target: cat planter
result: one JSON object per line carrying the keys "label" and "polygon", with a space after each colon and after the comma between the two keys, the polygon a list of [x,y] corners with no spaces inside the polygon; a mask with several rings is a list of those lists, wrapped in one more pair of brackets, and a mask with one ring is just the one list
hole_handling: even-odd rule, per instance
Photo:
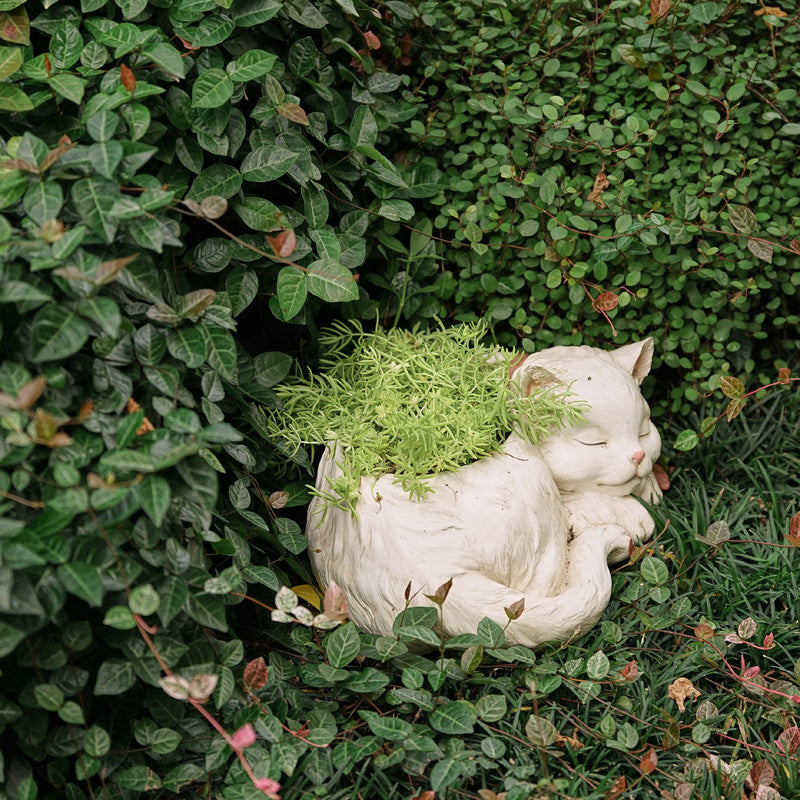
{"label": "cat planter", "polygon": [[[662,495],[652,467],[660,452],[660,440],[638,386],[651,367],[653,342],[648,339],[608,352],[589,347],[557,347],[525,357],[512,374],[524,393],[551,386],[570,386],[574,399],[587,404],[581,424],[553,432],[537,448],[516,434],[510,435],[499,453],[431,479],[433,491],[420,500],[411,500],[391,475],[361,479],[355,515],[315,498],[309,509],[308,536],[312,563],[323,587],[334,581],[344,590],[353,622],[369,631],[390,636],[395,617],[405,606],[406,587],[411,583],[412,605],[432,605],[426,597],[453,579],[439,620],[445,636],[475,632],[479,621],[487,616],[505,628],[509,619],[504,609],[524,598],[524,611],[506,629],[506,642],[534,647],[548,641],[566,641],[587,631],[601,617],[611,595],[610,564],[628,557],[630,543],[650,539],[655,523],[637,497],[656,504]],[[325,491],[339,472],[335,451],[327,448],[319,465],[316,488]]]}

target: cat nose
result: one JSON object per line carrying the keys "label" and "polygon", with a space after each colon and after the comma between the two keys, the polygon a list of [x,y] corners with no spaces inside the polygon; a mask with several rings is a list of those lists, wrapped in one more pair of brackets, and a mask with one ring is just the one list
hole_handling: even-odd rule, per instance
{"label": "cat nose", "polygon": [[630,454],[630,459],[636,463],[637,465],[641,463],[645,457],[646,454],[644,450],[639,450],[634,452]]}

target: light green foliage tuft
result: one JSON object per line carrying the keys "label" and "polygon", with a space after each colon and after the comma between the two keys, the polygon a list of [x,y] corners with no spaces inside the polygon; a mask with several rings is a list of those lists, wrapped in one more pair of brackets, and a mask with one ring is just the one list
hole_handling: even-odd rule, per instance
{"label": "light green foliage tuft", "polygon": [[538,392],[526,398],[509,376],[513,354],[481,343],[486,333],[486,324],[474,323],[428,332],[412,332],[396,329],[365,332],[361,326],[339,323],[319,338],[325,354],[321,360],[323,373],[293,380],[275,390],[284,405],[271,413],[271,430],[295,448],[303,444],[336,444],[344,473],[323,496],[336,505],[353,509],[360,477],[392,473],[412,497],[420,498],[431,490],[428,479],[433,474],[450,471],[498,451],[513,428],[530,441],[537,444],[551,427],[577,423],[581,413],[579,405],[567,402],[568,390]]}

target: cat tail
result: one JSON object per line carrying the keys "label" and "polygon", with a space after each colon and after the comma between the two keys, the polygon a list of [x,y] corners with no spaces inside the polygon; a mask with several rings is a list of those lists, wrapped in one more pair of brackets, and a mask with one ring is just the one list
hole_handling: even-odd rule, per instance
{"label": "cat tail", "polygon": [[[617,526],[595,526],[582,532],[571,544],[567,554],[568,560],[566,579],[561,590],[549,597],[538,596],[534,585],[524,592],[510,588],[480,573],[472,572],[454,576],[452,586],[441,609],[441,624],[447,635],[476,630],[481,618],[488,617],[505,629],[505,643],[536,647],[548,641],[568,641],[588,631],[601,618],[610,598],[612,581],[607,562],[608,553],[620,546],[621,537],[628,535]],[[524,609],[517,619],[509,619],[515,615],[514,604],[524,599]]]}

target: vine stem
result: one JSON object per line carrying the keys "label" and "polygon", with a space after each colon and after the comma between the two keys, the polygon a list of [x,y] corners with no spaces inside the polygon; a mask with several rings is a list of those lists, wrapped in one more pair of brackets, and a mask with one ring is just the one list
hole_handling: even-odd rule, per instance
{"label": "vine stem", "polygon": [[[262,779],[258,779],[255,775],[241,748],[204,706],[201,701],[191,697],[185,698],[206,720],[219,734],[231,748],[239,760],[245,772],[255,787],[271,798],[279,797],[274,791],[269,791],[262,784]],[[152,640],[150,634],[155,631],[148,626],[140,615],[134,613],[133,617],[140,634],[161,668],[168,677],[174,674],[166,663]],[[270,782],[270,789],[274,783],[276,782]]]}

